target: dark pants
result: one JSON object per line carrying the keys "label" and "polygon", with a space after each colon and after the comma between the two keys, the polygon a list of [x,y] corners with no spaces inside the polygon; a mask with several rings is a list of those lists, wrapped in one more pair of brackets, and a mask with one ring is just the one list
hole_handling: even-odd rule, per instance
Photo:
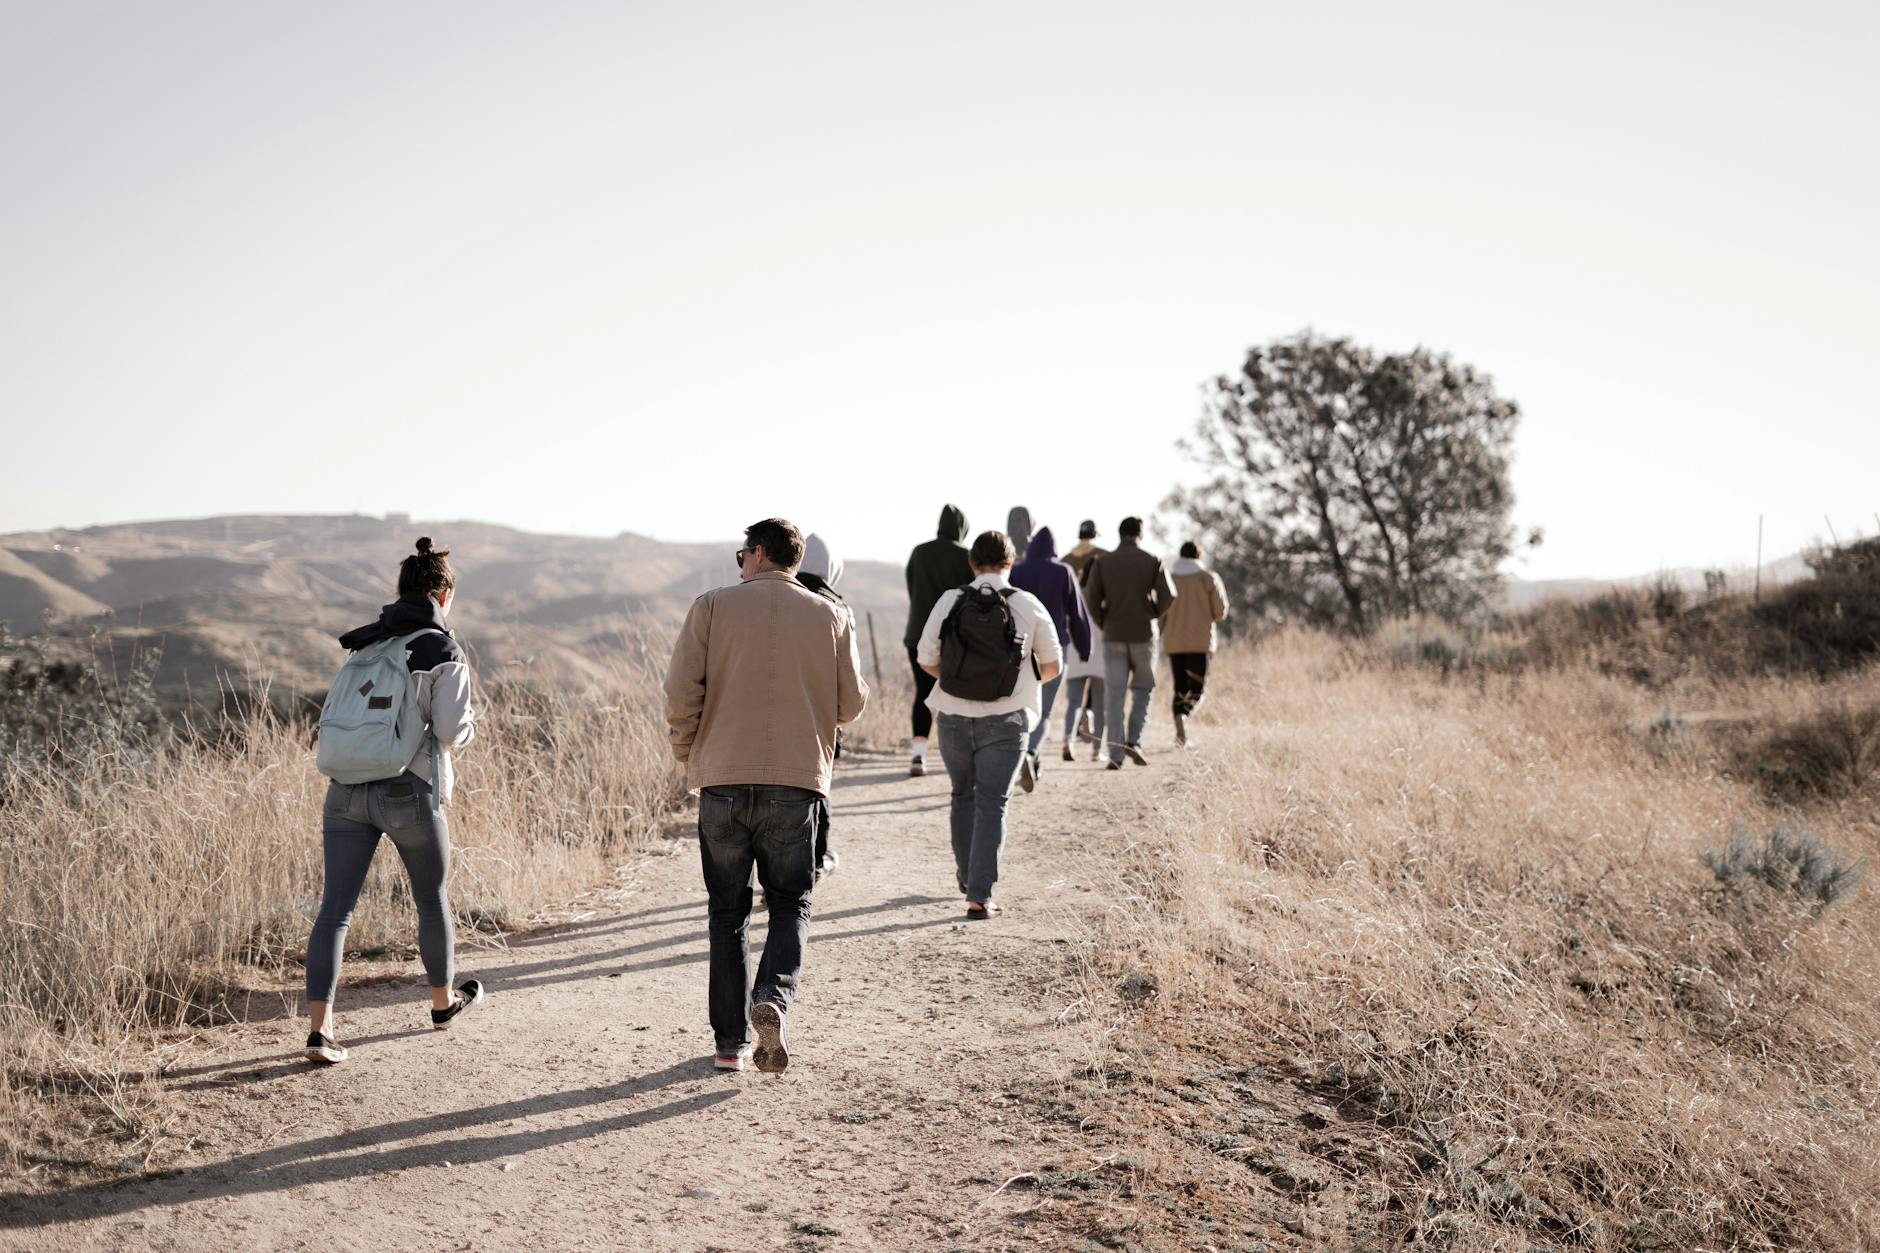
{"label": "dark pants", "polygon": [[999,878],[1008,804],[1025,750],[1027,730],[1024,712],[977,717],[943,714],[940,718],[940,750],[952,783],[950,826],[957,873],[969,901],[988,902]]}
{"label": "dark pants", "polygon": [[[710,961],[708,1008],[719,1054],[730,1056],[748,1042],[749,1009],[753,1002],[771,1001],[787,1011],[794,999],[808,933],[816,832],[827,812],[827,802],[819,793],[795,787],[762,785],[731,785],[703,788],[699,802],[699,830],[703,875],[708,894]],[[754,865],[769,911],[768,932],[753,986],[749,970],[748,927],[753,897],[750,879]]]}
{"label": "dark pants", "polygon": [[396,778],[355,785],[330,783],[323,807],[324,896],[307,945],[307,1000],[331,1002],[335,994],[346,932],[382,834],[390,839],[404,863],[419,921],[419,951],[431,988],[449,987],[453,976],[454,935],[446,894],[450,847],[446,815],[431,805],[431,785],[409,772]]}
{"label": "dark pants", "polygon": [[1173,708],[1175,713],[1186,716],[1193,713],[1202,701],[1211,654],[1199,653],[1168,654],[1174,687]]}
{"label": "dark pants", "polygon": [[935,677],[924,670],[919,664],[917,646],[909,645],[907,650],[914,677],[915,691],[912,713],[913,738],[926,740],[930,735],[934,716],[926,703],[937,681]]}

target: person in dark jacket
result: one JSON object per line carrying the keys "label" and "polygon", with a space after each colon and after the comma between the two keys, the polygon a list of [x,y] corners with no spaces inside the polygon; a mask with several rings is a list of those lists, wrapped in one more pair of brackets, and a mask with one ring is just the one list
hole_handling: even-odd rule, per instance
{"label": "person in dark jacket", "polygon": [[[1125,755],[1138,764],[1148,764],[1140,744],[1155,683],[1157,623],[1175,601],[1176,593],[1161,559],[1140,547],[1142,519],[1128,516],[1119,526],[1119,548],[1097,560],[1090,568],[1084,590],[1091,614],[1103,636],[1106,662],[1106,720],[1110,741],[1111,769],[1120,769]],[[1130,706],[1126,727],[1124,717],[1126,696]]]}
{"label": "person in dark jacket", "polygon": [[906,566],[906,582],[910,604],[904,641],[914,675],[915,691],[912,714],[912,760],[909,774],[918,777],[925,774],[925,759],[933,718],[927,703],[936,680],[919,665],[918,651],[921,635],[933,607],[944,593],[972,582],[975,577],[964,538],[968,531],[967,517],[958,507],[948,503],[941,511],[936,537],[915,547]]}
{"label": "person in dark jacket", "polygon": [[[1088,661],[1091,650],[1091,622],[1075,570],[1057,557],[1054,535],[1048,526],[1040,528],[1031,538],[1026,557],[1014,566],[1010,578],[1012,585],[1035,596],[1045,607],[1054,622],[1061,647],[1067,658],[1073,649],[1080,658]],[[1063,680],[1062,672],[1041,687],[1042,714],[1029,736],[1026,760],[1021,763],[1019,782],[1029,792],[1041,770],[1040,748],[1048,730],[1053,706]]]}

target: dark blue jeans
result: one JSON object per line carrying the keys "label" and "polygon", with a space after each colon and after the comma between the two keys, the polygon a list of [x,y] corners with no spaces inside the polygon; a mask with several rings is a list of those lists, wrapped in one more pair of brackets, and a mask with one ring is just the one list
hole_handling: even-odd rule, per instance
{"label": "dark blue jeans", "polygon": [[[708,1010],[718,1052],[729,1057],[749,1041],[749,1009],[754,1001],[771,1001],[787,1011],[795,998],[808,932],[817,828],[827,820],[827,800],[816,792],[795,787],[766,785],[729,785],[703,788],[699,800],[699,832],[703,874],[708,896],[710,956]],[[748,924],[753,900],[751,881],[753,865],[765,895],[769,914],[767,935],[753,986],[749,968]]]}
{"label": "dark blue jeans", "polygon": [[999,877],[999,864],[1005,832],[1006,810],[1026,746],[1026,714],[1018,712],[980,717],[967,717],[944,713],[938,716],[939,746],[952,783],[951,834],[958,878],[965,884],[968,901],[988,902]]}
{"label": "dark blue jeans", "polygon": [[397,778],[356,785],[330,783],[323,807],[324,894],[307,949],[307,1000],[331,1003],[335,993],[347,929],[382,834],[390,839],[405,865],[419,921],[419,952],[431,988],[449,987],[453,977],[454,936],[446,891],[450,849],[448,827],[444,812],[431,806],[431,784],[408,772]]}

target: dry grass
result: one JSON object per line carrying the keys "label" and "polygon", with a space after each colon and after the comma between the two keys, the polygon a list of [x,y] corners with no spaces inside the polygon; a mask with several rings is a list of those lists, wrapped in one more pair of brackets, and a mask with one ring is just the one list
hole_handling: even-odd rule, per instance
{"label": "dry grass", "polygon": [[[1152,1191],[1185,1190],[1180,1222],[1234,1201],[1197,1160],[1234,1156],[1241,1187],[1297,1202],[1301,1230],[1352,1248],[1415,1241],[1456,1248],[1522,1248],[1534,1238],[1594,1248],[1854,1248],[1880,1238],[1871,1198],[1880,1195],[1880,997],[1880,899],[1869,884],[1833,905],[1710,873],[1699,855],[1785,819],[1751,783],[1715,770],[1706,752],[1654,752],[1651,729],[1672,710],[1728,708],[1743,719],[1789,719],[1848,700],[1848,689],[1745,680],[1653,692],[1582,668],[1454,677],[1321,638],[1289,633],[1220,661],[1204,723],[1208,747],[1145,822],[1125,857],[1125,897],[1103,938],[1092,993],[1124,1076],[1102,1099],[1143,1109],[1107,1117],[1130,1127]],[[1804,815],[1825,842],[1856,858],[1880,845],[1872,810],[1845,806]],[[1255,1115],[1285,1090],[1332,1110],[1285,1129]],[[1275,1142],[1310,1164],[1273,1166]]]}
{"label": "dry grass", "polygon": [[[252,1002],[238,994],[260,971],[275,989],[292,984],[321,888],[319,814],[326,782],[314,770],[308,731],[259,713],[221,744],[173,748],[155,770],[123,767],[104,757],[81,770],[21,779],[0,810],[0,1150],[15,1168],[30,1144],[46,1142],[47,1096],[84,1114],[95,1140],[81,1156],[135,1164],[151,1146],[163,1115],[134,1077],[148,1066],[153,1032],[243,1016]],[[586,693],[546,696],[520,687],[496,688],[483,701],[477,742],[459,760],[457,796],[449,813],[453,846],[452,899],[462,932],[503,930],[593,884],[618,854],[649,836],[682,793],[667,751],[657,673],[623,663],[609,684]],[[415,929],[397,860],[379,856],[347,937],[354,953],[406,949]]]}

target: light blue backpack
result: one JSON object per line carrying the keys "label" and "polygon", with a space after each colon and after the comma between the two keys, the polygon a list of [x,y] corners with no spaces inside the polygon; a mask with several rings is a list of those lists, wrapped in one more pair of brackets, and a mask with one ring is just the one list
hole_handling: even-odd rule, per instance
{"label": "light blue backpack", "polygon": [[393,778],[403,773],[430,735],[418,701],[415,683],[406,663],[406,651],[411,641],[436,629],[427,629],[383,640],[352,653],[339,671],[324,702],[318,728],[317,767],[322,774],[341,784],[357,784]]}

